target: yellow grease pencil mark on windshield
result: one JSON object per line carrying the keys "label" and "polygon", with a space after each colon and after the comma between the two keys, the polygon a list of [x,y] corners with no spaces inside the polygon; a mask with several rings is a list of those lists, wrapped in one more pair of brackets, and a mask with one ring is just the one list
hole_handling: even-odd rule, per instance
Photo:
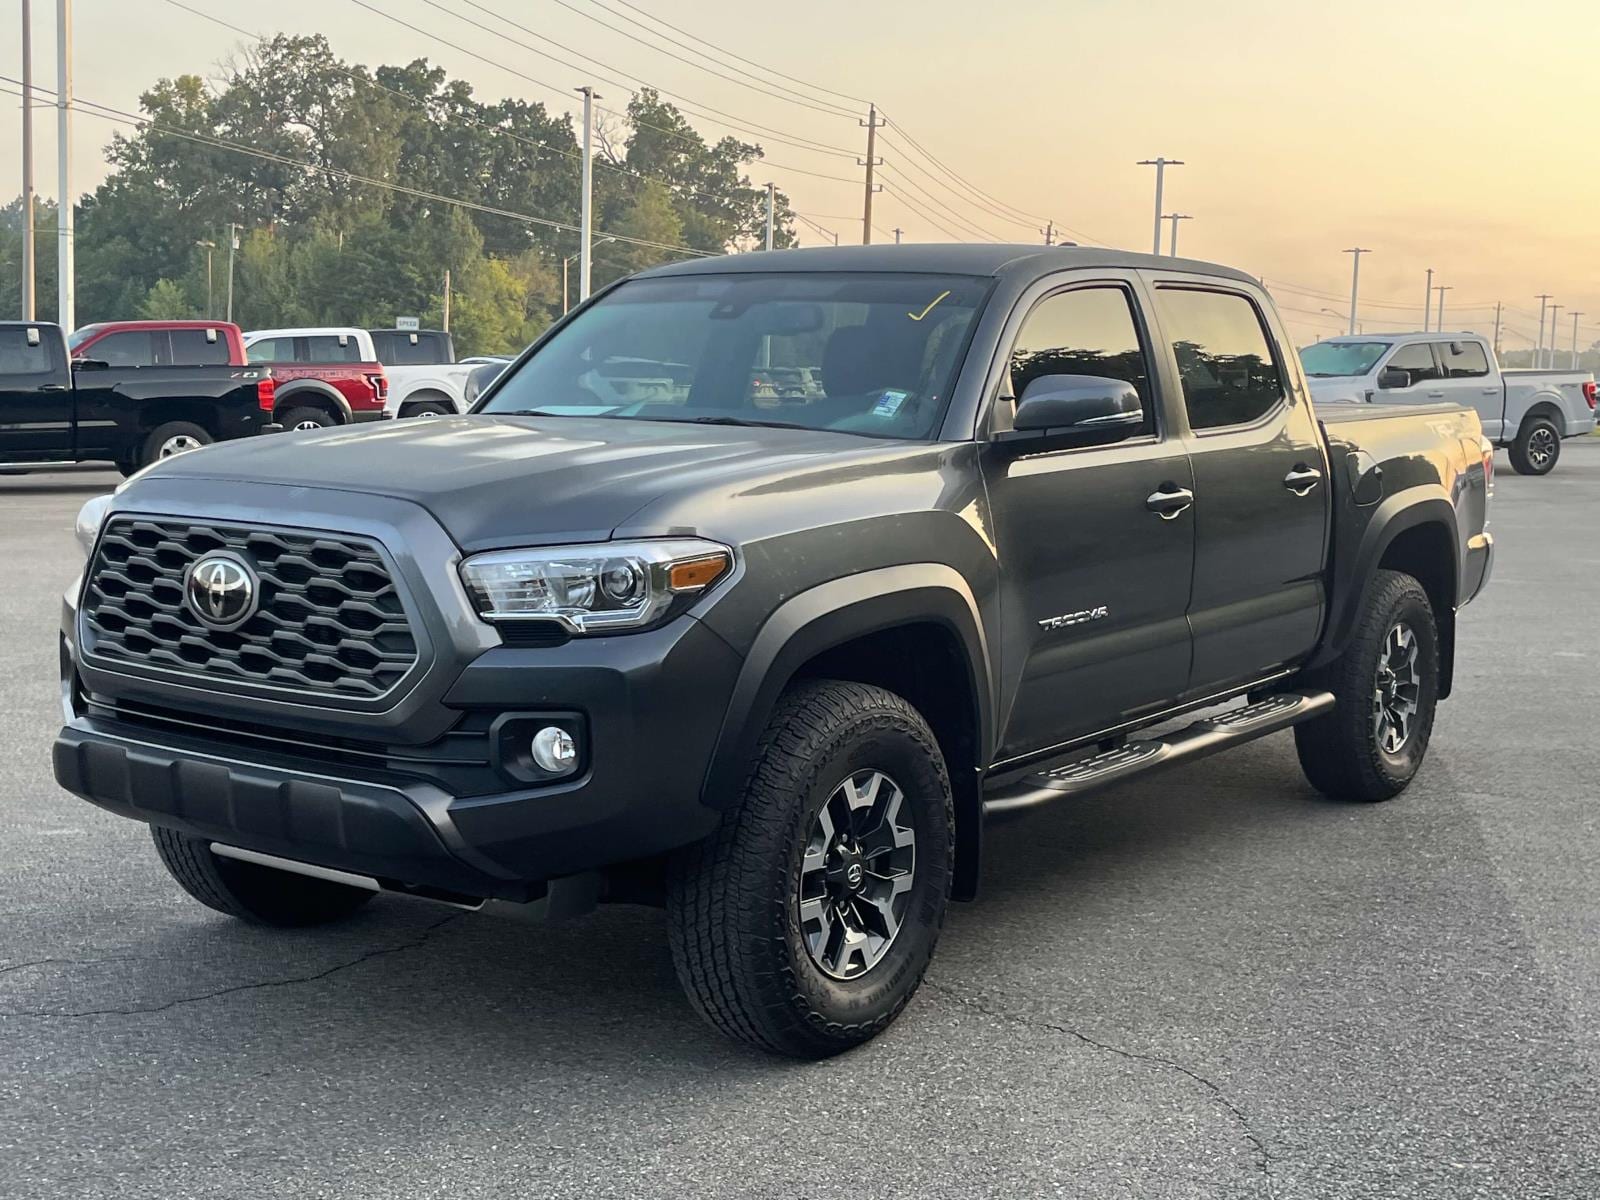
{"label": "yellow grease pencil mark on windshield", "polygon": [[950,295],[950,291],[946,290],[933,299],[920,313],[913,314],[908,312],[907,316],[914,321],[921,321],[943,300]]}

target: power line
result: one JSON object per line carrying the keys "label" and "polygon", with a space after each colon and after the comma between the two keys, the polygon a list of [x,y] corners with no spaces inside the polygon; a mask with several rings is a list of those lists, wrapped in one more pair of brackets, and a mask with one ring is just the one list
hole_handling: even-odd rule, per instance
{"label": "power line", "polygon": [[945,212],[959,226],[985,240],[1002,242],[1006,239],[988,230],[951,208],[907,176],[886,165],[883,169],[887,172],[893,171],[898,182],[912,188],[927,201]]}
{"label": "power line", "polygon": [[627,0],[616,0],[622,5],[646,17],[651,21],[690,38],[723,54],[767,73],[824,93],[865,106],[871,102],[865,98],[844,93],[791,76],[713,43],[643,9]]}
{"label": "power line", "polygon": [[921,208],[902,192],[896,190],[892,191],[886,188],[884,194],[896,196],[898,201],[935,228],[953,240],[959,242],[967,240],[949,229]]}
{"label": "power line", "polygon": [[1050,219],[1009,204],[980,189],[944,163],[919,143],[905,127],[892,119],[888,119],[888,123],[894,127],[915,150],[952,178],[959,182],[973,193],[999,207],[1007,210],[1031,224]]}

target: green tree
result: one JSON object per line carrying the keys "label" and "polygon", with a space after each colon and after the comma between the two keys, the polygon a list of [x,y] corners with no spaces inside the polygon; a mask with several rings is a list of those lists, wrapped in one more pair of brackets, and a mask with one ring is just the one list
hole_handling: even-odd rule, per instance
{"label": "green tree", "polygon": [[174,320],[191,319],[198,315],[184,287],[172,279],[160,279],[149,290],[137,310],[139,318],[154,320]]}

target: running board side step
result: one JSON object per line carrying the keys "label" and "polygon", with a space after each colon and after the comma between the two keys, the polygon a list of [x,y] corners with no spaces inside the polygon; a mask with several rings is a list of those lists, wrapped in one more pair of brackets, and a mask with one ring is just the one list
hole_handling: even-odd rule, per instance
{"label": "running board side step", "polygon": [[1198,721],[1159,738],[1132,740],[1116,748],[1062,766],[1034,774],[986,794],[982,803],[985,819],[1025,812],[1063,798],[1086,795],[1145,773],[1209,755],[1279,731],[1331,710],[1336,702],[1332,693],[1324,691],[1312,693],[1284,693]]}

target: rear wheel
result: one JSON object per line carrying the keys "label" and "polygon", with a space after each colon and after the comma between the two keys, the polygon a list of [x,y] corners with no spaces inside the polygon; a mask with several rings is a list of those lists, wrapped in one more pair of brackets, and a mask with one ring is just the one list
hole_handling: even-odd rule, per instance
{"label": "rear wheel", "polygon": [[1438,693],[1439,669],[1438,635],[1430,600],[1415,577],[1382,569],[1375,576],[1365,600],[1366,610],[1345,653],[1329,668],[1323,684],[1335,693],[1336,705],[1329,714],[1295,726],[1296,745],[1302,768],[1312,785],[1335,800],[1384,801],[1404,790],[1421,766],[1430,739]]}
{"label": "rear wheel", "polygon": [[669,928],[677,973],[693,1004],[711,1024],[732,1038],[795,1057],[822,1058],[868,1040],[892,1023],[918,986],[934,949],[950,890],[954,844],[952,794],[939,746],[923,718],[904,699],[879,687],[819,680],[796,686],[779,701],[739,803],[709,838],[679,854],[669,872]]}
{"label": "rear wheel", "polygon": [[150,827],[158,855],[169,873],[190,896],[218,912],[255,924],[290,927],[320,924],[350,916],[374,897],[372,891],[215,855],[205,840],[193,838],[162,827]]}
{"label": "rear wheel", "polygon": [[160,425],[149,434],[143,444],[138,467],[212,444],[213,439],[209,432],[197,424],[181,421],[175,421]]}
{"label": "rear wheel", "polygon": [[1546,475],[1553,469],[1559,459],[1561,447],[1560,431],[1552,419],[1545,416],[1532,416],[1525,421],[1508,453],[1513,470],[1522,475]]}
{"label": "rear wheel", "polygon": [[402,418],[429,418],[455,414],[456,410],[445,401],[434,400],[409,403],[403,407],[401,414]]}
{"label": "rear wheel", "polygon": [[333,415],[322,409],[303,406],[289,409],[278,418],[278,422],[287,430],[312,430],[334,426],[339,423]]}

